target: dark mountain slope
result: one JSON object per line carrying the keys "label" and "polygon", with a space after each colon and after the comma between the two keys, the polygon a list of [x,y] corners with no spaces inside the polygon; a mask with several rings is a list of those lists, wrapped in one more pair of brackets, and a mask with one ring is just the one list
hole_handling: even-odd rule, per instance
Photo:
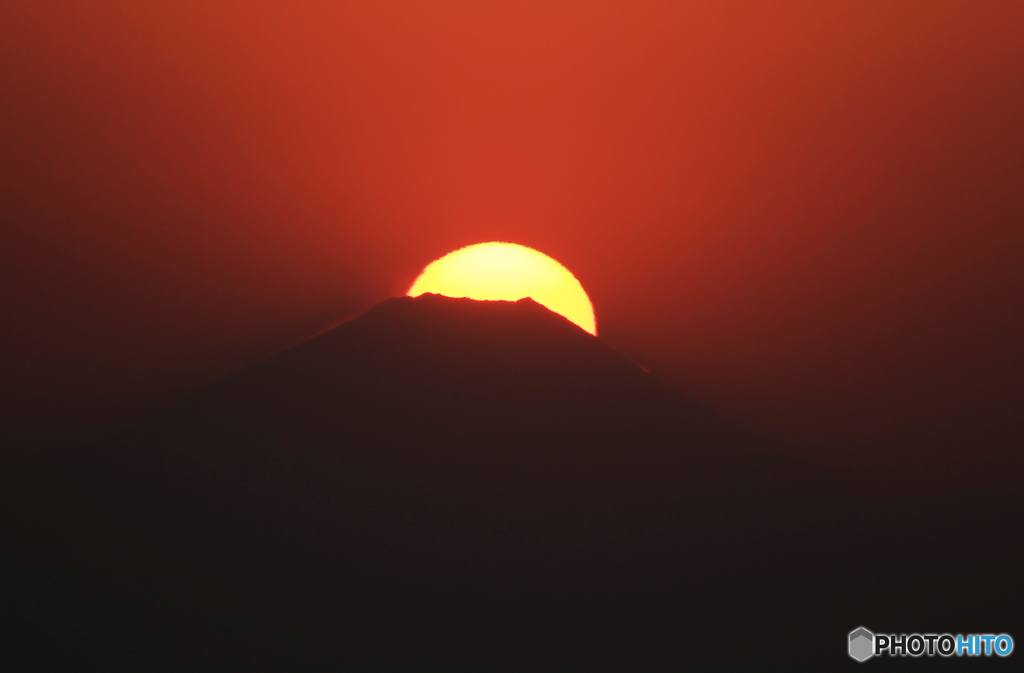
{"label": "dark mountain slope", "polygon": [[[992,518],[993,505],[969,499],[923,500],[877,485],[863,485],[770,456],[740,433],[678,402],[676,395],[600,341],[534,302],[477,302],[426,295],[386,301],[354,320],[197,392],[172,408],[105,439],[29,469],[10,503],[39,509],[10,519],[22,547],[20,575],[32,580],[12,591],[30,621],[12,620],[28,661],[93,662],[127,670],[378,670],[634,670],[747,667],[771,656],[828,667],[849,662],[831,638],[875,617],[956,615],[994,605],[991,591],[936,599],[928,590],[943,573],[1012,568],[1011,542],[992,533],[1020,521],[1012,508]],[[944,543],[944,520],[953,513],[967,520],[972,551]],[[809,634],[798,651],[790,651],[768,625]],[[39,632],[74,646],[54,651],[38,646]]]}
{"label": "dark mountain slope", "polygon": [[[637,525],[671,525],[672,518],[714,502],[716,513],[771,488],[767,461],[740,449],[709,422],[687,412],[667,389],[601,342],[531,301],[483,303],[430,296],[386,301],[358,319],[228,378],[154,421],[142,425],[117,461],[147,474],[131,480],[148,486],[169,479],[177,490],[183,482],[215,489],[210,505],[218,512],[237,510],[246,521],[259,512],[312,517],[322,516],[327,501],[338,507],[339,518],[352,523],[354,510],[395,519],[365,524],[392,531],[406,523],[418,528],[432,516],[438,525],[468,533],[469,519],[520,526],[522,535],[566,535],[569,529],[590,529],[609,516],[627,516]],[[180,491],[182,511],[198,508],[201,496]]]}

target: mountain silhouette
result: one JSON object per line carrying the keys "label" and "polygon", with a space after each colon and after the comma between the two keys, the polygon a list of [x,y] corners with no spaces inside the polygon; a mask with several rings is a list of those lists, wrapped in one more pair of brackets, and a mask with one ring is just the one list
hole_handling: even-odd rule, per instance
{"label": "mountain silhouette", "polygon": [[[925,495],[887,484],[866,484],[780,457],[739,430],[694,407],[606,344],[533,301],[483,302],[428,295],[388,299],[358,318],[192,393],[163,411],[100,438],[16,465],[5,522],[20,551],[15,554],[11,604],[22,606],[8,621],[9,651],[26,670],[36,664],[132,670],[670,670],[748,667],[772,659],[830,668],[847,663],[842,637],[870,617],[898,620],[903,631],[961,628],[922,620],[983,612],[1004,631],[1013,616],[988,590],[938,595],[932,583],[955,572],[1005,572],[1008,596],[1020,588],[1010,569],[1021,556],[1001,531],[1020,522],[1019,511],[972,494]],[[973,544],[970,552],[946,539],[952,521]]]}

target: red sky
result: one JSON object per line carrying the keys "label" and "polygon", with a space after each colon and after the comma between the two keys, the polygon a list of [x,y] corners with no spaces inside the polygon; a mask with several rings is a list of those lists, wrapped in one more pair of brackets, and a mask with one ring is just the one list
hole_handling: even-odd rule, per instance
{"label": "red sky", "polygon": [[793,451],[843,465],[866,455],[903,465],[929,459],[1016,458],[1022,412],[1024,312],[1024,5],[1020,1],[694,2],[230,2],[226,0],[68,3],[9,1],[0,10],[0,202],[1,362],[7,411],[21,416],[116,407],[172,386],[215,377],[405,290],[425,263],[459,246],[506,239],[553,255],[577,275],[595,303],[600,333],[620,350],[727,416],[790,443]]}

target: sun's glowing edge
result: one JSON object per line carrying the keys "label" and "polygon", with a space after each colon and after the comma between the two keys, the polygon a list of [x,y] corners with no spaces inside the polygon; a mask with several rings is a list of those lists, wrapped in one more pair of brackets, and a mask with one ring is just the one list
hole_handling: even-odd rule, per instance
{"label": "sun's glowing edge", "polygon": [[556,260],[534,249],[508,242],[487,242],[463,247],[439,258],[427,266],[409,289],[408,296],[415,297],[428,292],[446,296],[488,301],[516,301],[528,297],[566,318],[591,334],[597,335],[596,321],[590,299],[575,276]]}

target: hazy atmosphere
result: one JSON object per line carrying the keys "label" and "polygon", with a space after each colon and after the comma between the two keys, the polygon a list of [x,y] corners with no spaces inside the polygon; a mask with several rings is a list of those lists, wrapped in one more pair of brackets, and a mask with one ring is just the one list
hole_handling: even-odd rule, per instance
{"label": "hazy atmosphere", "polygon": [[51,428],[73,418],[117,418],[169,390],[217,378],[405,292],[426,263],[464,245],[505,239],[540,250],[570,268],[592,299],[603,339],[695,400],[808,458],[848,466],[870,456],[875,466],[953,469],[1020,461],[1014,439],[1021,427],[1024,147],[1024,6],[1019,2],[565,2],[176,2],[7,2],[0,11],[0,125],[3,396],[12,424]]}

